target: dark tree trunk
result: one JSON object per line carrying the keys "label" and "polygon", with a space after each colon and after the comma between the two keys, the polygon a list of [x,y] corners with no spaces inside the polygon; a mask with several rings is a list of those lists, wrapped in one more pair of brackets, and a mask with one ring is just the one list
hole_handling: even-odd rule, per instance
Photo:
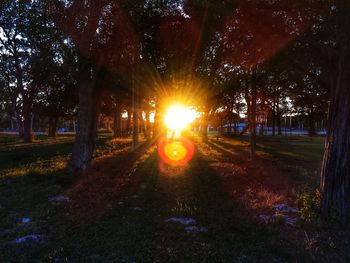
{"label": "dark tree trunk", "polygon": [[152,138],[154,140],[158,140],[162,133],[163,133],[163,129],[161,123],[161,114],[162,116],[161,109],[162,109],[160,100],[158,97],[155,104],[155,111],[153,127]]}
{"label": "dark tree trunk", "polygon": [[16,123],[18,132],[19,138],[23,138],[24,134],[23,133],[23,123],[19,115],[18,114],[17,112],[16,115]]}
{"label": "dark tree trunk", "polygon": [[278,113],[277,117],[277,121],[278,135],[282,135],[282,119],[280,115]]}
{"label": "dark tree trunk", "polygon": [[145,127],[144,125],[145,136],[146,140],[150,140],[151,136],[150,138],[150,115],[148,110],[146,110],[145,115]]}
{"label": "dark tree trunk", "polygon": [[253,71],[251,78],[251,104],[249,112],[249,116],[250,136],[250,147],[251,159],[255,159],[256,147],[256,119],[257,93],[257,89],[255,79],[255,74]]}
{"label": "dark tree trunk", "polygon": [[279,103],[277,101],[276,108],[276,117],[277,127],[278,135],[282,135],[282,118],[279,107]]}
{"label": "dark tree trunk", "polygon": [[262,136],[264,135],[264,123],[261,122],[260,124],[259,135]]}
{"label": "dark tree trunk", "polygon": [[68,165],[68,168],[71,173],[79,175],[84,173],[90,168],[93,155],[97,126],[98,109],[99,101],[99,97],[96,93],[94,87],[94,83],[85,81],[80,84],[79,91],[79,108],[77,124],[77,132],[75,138],[75,143],[73,149],[72,155]]}
{"label": "dark tree trunk", "polygon": [[23,122],[23,139],[25,143],[29,143],[33,142],[32,124],[31,123],[31,116],[28,116],[27,118],[26,116]]}
{"label": "dark tree trunk", "polygon": [[235,136],[239,133],[238,132],[237,119],[235,119],[234,126],[234,134]]}
{"label": "dark tree trunk", "polygon": [[29,143],[33,142],[32,124],[32,115],[30,111],[30,110],[25,109],[24,111],[23,130],[23,139],[25,143]]}
{"label": "dark tree trunk", "polygon": [[204,115],[202,116],[201,125],[201,130],[202,140],[205,142],[209,141],[208,140],[208,134],[207,129],[208,131],[209,117],[209,110],[206,108],[204,112]]}
{"label": "dark tree trunk", "polygon": [[147,140],[147,133],[146,126],[146,122],[143,117],[143,110],[140,110],[139,113],[139,133],[143,133],[145,139]]}
{"label": "dark tree trunk", "polygon": [[317,134],[315,124],[315,120],[313,114],[314,113],[309,113],[308,118],[308,135],[311,136],[316,136]]}
{"label": "dark tree trunk", "polygon": [[131,116],[132,114],[130,109],[127,110],[128,119],[127,117],[126,130],[126,134],[128,137],[131,133]]}
{"label": "dark tree trunk", "polygon": [[266,116],[265,110],[266,108],[266,98],[265,93],[263,93],[260,105],[259,124],[260,123],[259,135],[262,136],[264,135],[264,127],[266,123],[265,124]]}
{"label": "dark tree trunk", "polygon": [[32,124],[33,119],[32,118],[32,111],[34,92],[34,88],[32,87],[28,90],[25,92],[23,87],[23,83],[20,77],[18,77],[19,81],[19,85],[23,99],[23,112],[22,110],[23,116],[23,139],[25,143],[30,143],[33,141]]}
{"label": "dark tree trunk", "polygon": [[134,150],[138,147],[139,143],[139,124],[138,111],[137,109],[133,111],[133,121],[132,138],[132,147]]}
{"label": "dark tree trunk", "polygon": [[15,96],[12,100],[11,110],[12,110],[13,117],[15,118],[18,134],[20,138],[23,138],[23,123],[17,109],[16,101],[17,97]]}
{"label": "dark tree trunk", "polygon": [[132,149],[135,150],[139,145],[139,108],[137,89],[134,89],[133,87],[133,109],[132,116],[133,121],[132,138]]}
{"label": "dark tree trunk", "polygon": [[276,114],[275,103],[273,104],[272,119],[272,136],[275,136],[276,134]]}
{"label": "dark tree trunk", "polygon": [[121,121],[122,123],[121,109],[119,103],[117,103],[116,108],[114,113],[113,128],[114,137],[120,137],[122,136],[122,132]]}
{"label": "dark tree trunk", "polygon": [[48,136],[51,137],[56,137],[56,132],[57,128],[58,118],[56,117],[49,117],[49,123]]}
{"label": "dark tree trunk", "polygon": [[350,219],[350,87],[350,65],[348,65],[346,72],[342,71],[343,66],[339,65],[338,74],[336,84],[331,89],[331,99],[328,120],[327,135],[321,173],[321,193],[322,191],[320,211],[323,218],[327,218],[335,214],[346,219]]}

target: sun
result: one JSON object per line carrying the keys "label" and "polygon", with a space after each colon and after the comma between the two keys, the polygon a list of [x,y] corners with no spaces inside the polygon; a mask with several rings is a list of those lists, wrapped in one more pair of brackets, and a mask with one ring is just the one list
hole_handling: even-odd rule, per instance
{"label": "sun", "polygon": [[165,115],[165,123],[170,130],[179,131],[183,130],[184,129],[191,123],[195,120],[196,116],[196,112],[193,110],[189,108],[185,107],[181,105],[174,105],[170,107],[169,107]]}

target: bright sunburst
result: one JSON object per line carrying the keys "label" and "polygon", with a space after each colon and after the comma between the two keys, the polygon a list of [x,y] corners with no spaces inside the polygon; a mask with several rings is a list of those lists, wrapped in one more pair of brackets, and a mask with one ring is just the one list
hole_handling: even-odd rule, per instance
{"label": "bright sunburst", "polygon": [[190,123],[194,121],[196,117],[196,113],[195,111],[180,105],[175,105],[170,107],[169,107],[166,113],[165,118],[165,122],[168,128],[175,131],[180,131],[186,128]]}

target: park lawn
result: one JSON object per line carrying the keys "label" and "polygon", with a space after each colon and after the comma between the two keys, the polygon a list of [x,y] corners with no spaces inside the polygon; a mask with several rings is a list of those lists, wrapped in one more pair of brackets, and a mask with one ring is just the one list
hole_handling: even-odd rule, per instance
{"label": "park lawn", "polygon": [[[69,178],[64,169],[64,163],[67,159],[72,146],[72,138],[43,139],[30,145],[7,141],[0,146],[0,203],[3,207],[0,211],[0,262],[7,262],[294,262],[307,262],[334,259],[345,262],[350,257],[340,244],[334,248],[337,236],[325,243],[314,238],[323,231],[312,222],[300,223],[293,227],[288,227],[282,224],[264,224],[258,217],[261,210],[280,201],[297,202],[298,191],[306,191],[314,188],[319,180],[317,172],[322,156],[323,139],[301,137],[279,138],[258,138],[258,161],[252,164],[248,159],[246,139],[211,139],[205,144],[194,138],[196,149],[195,157],[186,168],[177,168],[160,166],[155,146],[143,145],[135,155],[129,152],[129,140],[112,141],[105,136],[98,139],[94,167],[89,175],[83,178]],[[203,227],[206,231],[199,233],[186,232],[184,225],[165,221],[171,217],[189,217],[195,219],[197,227]],[[14,239],[29,234],[39,234],[45,237],[45,244],[17,245],[11,243]],[[265,187],[270,196],[279,195],[264,202],[246,194],[247,191],[260,190]],[[64,194],[71,198],[71,202],[60,205],[49,204],[48,197]],[[261,207],[251,206],[253,199],[265,204]],[[279,197],[284,195],[289,187],[294,191],[285,199]],[[27,225],[20,222],[23,216],[32,219]],[[283,184],[268,182],[278,180],[287,182]],[[258,179],[265,175],[268,180]]]}

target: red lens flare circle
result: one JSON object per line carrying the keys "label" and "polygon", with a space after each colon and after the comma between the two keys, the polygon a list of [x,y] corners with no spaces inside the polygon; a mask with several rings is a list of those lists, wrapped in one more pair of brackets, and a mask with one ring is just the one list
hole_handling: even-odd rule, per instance
{"label": "red lens flare circle", "polygon": [[194,146],[192,142],[188,138],[168,139],[164,136],[158,141],[158,153],[162,161],[169,165],[178,166],[183,166],[187,164],[193,157],[194,153]]}

